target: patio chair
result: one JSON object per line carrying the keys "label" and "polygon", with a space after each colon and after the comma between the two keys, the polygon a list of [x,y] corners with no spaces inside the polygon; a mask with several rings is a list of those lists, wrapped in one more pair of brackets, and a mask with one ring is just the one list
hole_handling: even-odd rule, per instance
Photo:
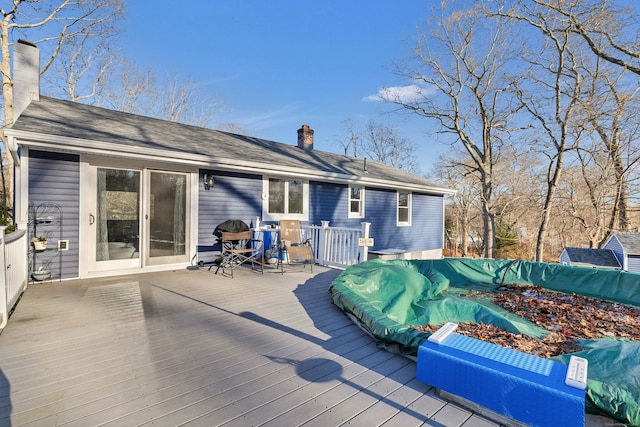
{"label": "patio chair", "polygon": [[233,278],[233,271],[239,266],[245,263],[251,263],[252,271],[255,271],[255,265],[258,264],[260,273],[263,274],[263,257],[261,240],[253,238],[253,231],[228,232],[222,231],[221,234],[222,255],[216,273],[222,268],[223,275],[227,275],[227,270],[230,271],[230,277]]}
{"label": "patio chair", "polygon": [[310,271],[313,272],[313,266],[315,259],[310,238],[303,240],[302,228],[299,220],[280,220],[279,227],[280,238],[279,243],[280,255],[277,260],[283,274],[284,272],[284,262],[291,264],[297,263],[310,264]]}

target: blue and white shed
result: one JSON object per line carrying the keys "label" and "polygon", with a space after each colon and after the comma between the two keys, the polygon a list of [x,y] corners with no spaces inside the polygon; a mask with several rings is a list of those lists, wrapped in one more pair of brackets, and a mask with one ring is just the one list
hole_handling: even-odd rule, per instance
{"label": "blue and white shed", "polygon": [[636,232],[614,232],[603,245],[602,248],[612,250],[615,256],[621,265],[623,270],[636,273],[640,273],[640,233]]}

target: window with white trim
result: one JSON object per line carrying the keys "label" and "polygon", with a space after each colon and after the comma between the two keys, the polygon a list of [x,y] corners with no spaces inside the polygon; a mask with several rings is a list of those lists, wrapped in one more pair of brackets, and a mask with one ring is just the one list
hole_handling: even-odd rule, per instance
{"label": "window with white trim", "polygon": [[349,205],[348,218],[364,218],[364,203],[365,191],[364,187],[360,186],[349,186]]}
{"label": "window with white trim", "polygon": [[269,177],[263,180],[263,209],[268,219],[277,220],[284,218],[293,219],[308,220],[308,182],[301,179]]}
{"label": "window with white trim", "polygon": [[397,191],[397,226],[411,226],[411,193],[404,191]]}

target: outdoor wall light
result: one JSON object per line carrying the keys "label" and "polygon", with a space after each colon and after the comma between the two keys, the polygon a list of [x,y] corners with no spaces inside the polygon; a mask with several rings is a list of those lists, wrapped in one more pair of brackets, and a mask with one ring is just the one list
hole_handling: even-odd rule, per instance
{"label": "outdoor wall light", "polygon": [[214,186],[214,176],[211,174],[205,174],[203,178],[205,191],[206,190],[208,190]]}

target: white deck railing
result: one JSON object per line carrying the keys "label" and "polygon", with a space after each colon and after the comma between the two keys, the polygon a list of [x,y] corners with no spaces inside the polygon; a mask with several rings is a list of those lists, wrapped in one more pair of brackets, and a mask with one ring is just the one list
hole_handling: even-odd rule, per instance
{"label": "white deck railing", "polygon": [[0,272],[0,330],[6,326],[9,312],[13,307],[22,293],[27,287],[28,270],[27,261],[27,236],[25,231],[23,230],[8,234],[4,234],[5,227],[0,227]]}
{"label": "white deck railing", "polygon": [[303,230],[304,238],[312,238],[311,242],[316,259],[316,263],[327,266],[344,268],[367,260],[367,246],[359,246],[358,238],[369,238],[369,233],[370,223],[362,222],[360,228],[332,227],[329,226],[329,221],[322,221],[322,225],[302,226]]}

